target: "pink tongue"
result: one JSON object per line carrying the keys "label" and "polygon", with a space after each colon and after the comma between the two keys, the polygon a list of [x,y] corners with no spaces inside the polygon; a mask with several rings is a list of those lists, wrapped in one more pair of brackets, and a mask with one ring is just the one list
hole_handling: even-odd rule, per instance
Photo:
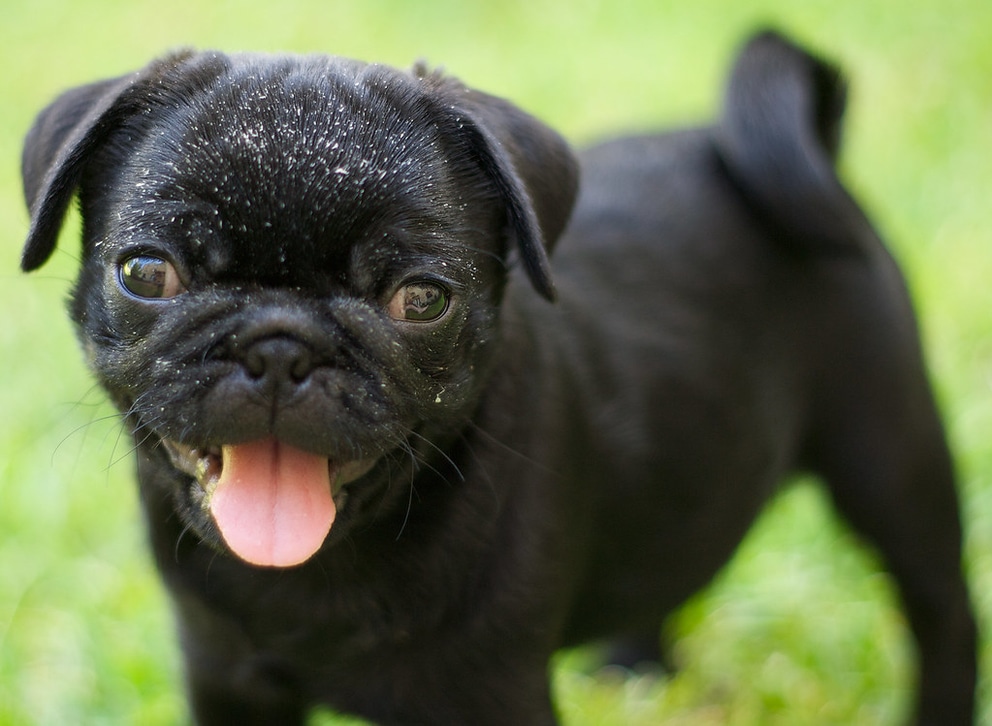
{"label": "pink tongue", "polygon": [[320,548],[334,521],[336,510],[332,497],[332,483],[328,460],[284,444],[270,438],[250,443],[222,447],[222,472],[209,504],[210,511],[226,543],[234,553],[247,562],[258,566],[289,567],[306,561]]}

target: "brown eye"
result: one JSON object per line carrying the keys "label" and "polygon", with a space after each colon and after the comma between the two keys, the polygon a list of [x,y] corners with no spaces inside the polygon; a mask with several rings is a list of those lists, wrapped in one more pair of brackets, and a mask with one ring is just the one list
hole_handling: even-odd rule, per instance
{"label": "brown eye", "polygon": [[438,319],[446,312],[448,305],[448,296],[446,291],[439,285],[429,282],[415,282],[403,286],[395,294],[388,306],[389,315],[394,319],[415,322],[429,322]]}
{"label": "brown eye", "polygon": [[149,299],[165,299],[175,297],[185,290],[173,265],[166,260],[148,255],[136,255],[125,260],[119,267],[119,282],[126,290],[137,297]]}

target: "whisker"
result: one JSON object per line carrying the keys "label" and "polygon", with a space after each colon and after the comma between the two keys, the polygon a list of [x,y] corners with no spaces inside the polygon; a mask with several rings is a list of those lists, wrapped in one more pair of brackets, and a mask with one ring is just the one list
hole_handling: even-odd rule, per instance
{"label": "whisker", "polygon": [[79,425],[63,437],[61,441],[56,446],[51,455],[51,462],[54,463],[56,456],[65,444],[73,437],[83,431],[87,431],[93,426],[106,421],[112,421],[119,418],[119,414],[114,413],[92,419],[84,423]]}
{"label": "whisker", "polygon": [[[115,465],[129,458],[138,451],[138,449],[146,443],[150,439],[155,436],[154,431],[150,430],[140,439],[135,438],[133,445],[122,454],[116,458],[112,459],[108,467]],[[121,440],[118,437],[118,442],[115,442],[114,454],[116,452],[117,444]]]}
{"label": "whisker", "polygon": [[414,495],[416,490],[415,483],[415,477],[412,470],[409,485],[409,493],[406,510],[403,521],[397,534],[395,541],[399,541],[407,525],[412,511]]}
{"label": "whisker", "polygon": [[[414,437],[423,442],[433,450],[437,452],[450,466],[454,471],[461,482],[465,482],[465,477],[458,466],[444,450],[444,449],[435,444],[426,437],[415,431],[410,430],[409,435]],[[422,460],[423,464],[443,478],[447,479],[439,470]]]}
{"label": "whisker", "polygon": [[[153,418],[148,419],[140,417],[140,398],[133,402],[126,413],[121,416],[121,425],[118,429],[118,436],[112,449],[108,469],[133,455],[136,451],[150,439],[155,436],[154,425],[157,419]],[[117,454],[121,439],[124,434],[130,434],[133,438],[133,444],[121,456]],[[126,430],[124,422],[132,422],[131,430]]]}
{"label": "whisker", "polygon": [[174,549],[174,561],[179,565],[179,552],[181,543],[186,534],[192,530],[192,525],[186,524],[182,529],[177,537]]}
{"label": "whisker", "polygon": [[546,473],[553,475],[557,473],[554,470],[530,456],[513,448],[483,428],[473,421],[468,422],[469,427],[490,442],[506,452],[542,470]]}

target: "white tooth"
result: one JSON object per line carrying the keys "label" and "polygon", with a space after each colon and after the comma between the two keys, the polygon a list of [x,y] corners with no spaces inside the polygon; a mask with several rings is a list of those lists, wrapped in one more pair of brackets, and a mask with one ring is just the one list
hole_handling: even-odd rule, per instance
{"label": "white tooth", "polygon": [[209,494],[215,489],[220,477],[220,456],[209,452],[197,458],[195,465],[195,478],[200,487],[205,493]]}
{"label": "white tooth", "polygon": [[209,468],[209,461],[208,457],[202,457],[196,462],[195,473],[195,477],[202,490],[206,491],[208,482],[207,479]]}

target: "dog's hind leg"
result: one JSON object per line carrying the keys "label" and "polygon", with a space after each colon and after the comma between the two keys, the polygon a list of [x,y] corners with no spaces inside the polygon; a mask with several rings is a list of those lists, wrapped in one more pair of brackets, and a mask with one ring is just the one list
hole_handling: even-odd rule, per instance
{"label": "dog's hind leg", "polygon": [[918,648],[919,664],[916,719],[918,724],[972,724],[976,675],[976,628],[962,569],[962,533],[951,458],[922,367],[913,365],[914,356],[893,362],[884,372],[862,357],[846,371],[848,375],[858,369],[855,386],[833,379],[843,392],[830,385],[818,408],[820,415],[809,446],[809,464],[826,480],[836,505],[853,527],[876,547],[896,580]]}

